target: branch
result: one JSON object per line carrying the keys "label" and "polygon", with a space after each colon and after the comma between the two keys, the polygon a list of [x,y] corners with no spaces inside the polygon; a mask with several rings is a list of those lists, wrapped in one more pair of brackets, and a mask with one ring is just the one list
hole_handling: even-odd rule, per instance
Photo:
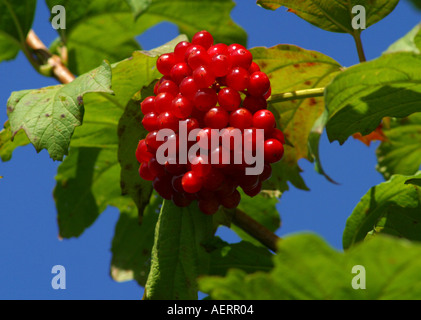
{"label": "branch", "polygon": [[238,209],[236,209],[232,218],[232,222],[238,227],[240,228],[263,244],[271,250],[275,252],[277,251],[277,243],[279,242],[280,238],[271,231],[252,218],[242,211]]}
{"label": "branch", "polygon": [[321,88],[316,88],[300,90],[289,92],[272,95],[268,101],[268,102],[273,103],[288,101],[298,99],[304,99],[314,97],[320,97],[324,95],[325,88],[323,87]]}
{"label": "branch", "polygon": [[37,71],[40,71],[42,67],[46,65],[50,67],[52,75],[60,82],[66,84],[71,82],[76,78],[70,71],[63,63],[60,57],[52,54],[44,44],[38,37],[33,30],[30,30],[27,36],[26,41],[26,45],[30,50],[32,52],[25,52],[32,65],[36,68]]}

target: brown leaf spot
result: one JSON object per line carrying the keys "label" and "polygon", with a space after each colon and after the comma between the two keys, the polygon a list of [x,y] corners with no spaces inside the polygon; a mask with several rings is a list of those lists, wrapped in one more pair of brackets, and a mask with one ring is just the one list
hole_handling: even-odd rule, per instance
{"label": "brown leaf spot", "polygon": [[310,85],[313,83],[309,80],[306,80],[308,81],[305,81],[305,85],[311,86]]}
{"label": "brown leaf spot", "polygon": [[264,61],[262,61],[258,63],[259,67],[263,69],[267,67],[267,63]]}
{"label": "brown leaf spot", "polygon": [[314,98],[310,98],[309,103],[310,106],[313,106],[317,104],[317,100],[313,97]]}
{"label": "brown leaf spot", "polygon": [[83,97],[82,96],[78,96],[77,99],[79,106],[83,104]]}

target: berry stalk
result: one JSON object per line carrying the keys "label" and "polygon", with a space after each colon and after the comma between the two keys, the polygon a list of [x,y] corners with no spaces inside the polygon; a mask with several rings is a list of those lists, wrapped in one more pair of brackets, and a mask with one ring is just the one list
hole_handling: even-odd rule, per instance
{"label": "berry stalk", "polygon": [[324,94],[325,88],[323,87],[321,88],[316,88],[300,90],[283,93],[277,94],[272,95],[268,100],[269,103],[275,103],[293,100],[299,99],[303,99],[315,97],[320,97],[324,96]]}

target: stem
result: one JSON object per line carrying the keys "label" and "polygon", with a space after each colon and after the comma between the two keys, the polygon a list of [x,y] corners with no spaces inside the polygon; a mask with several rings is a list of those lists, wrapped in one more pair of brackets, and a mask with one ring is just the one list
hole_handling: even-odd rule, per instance
{"label": "stem", "polygon": [[232,218],[232,221],[236,226],[240,228],[263,244],[271,250],[275,252],[277,251],[277,243],[279,242],[280,238],[271,231],[249,216],[242,211],[237,208]]}
{"label": "stem", "polygon": [[273,103],[288,101],[298,99],[304,99],[314,97],[320,97],[324,95],[325,88],[321,88],[317,88],[300,90],[289,92],[278,94],[272,95],[268,101],[268,102]]}
{"label": "stem", "polygon": [[[66,84],[71,82],[76,78],[70,71],[63,63],[60,57],[53,55],[38,37],[33,30],[30,30],[27,36],[25,46],[33,51],[29,53],[29,50],[24,51],[31,63],[38,72],[42,65],[47,65],[51,66],[53,75],[60,83]],[[36,53],[38,58],[39,59],[35,59],[32,53]]]}
{"label": "stem", "polygon": [[354,41],[355,41],[358,53],[360,63],[361,62],[365,62],[366,60],[366,59],[365,55],[361,38],[361,33],[359,32],[354,32],[353,35]]}

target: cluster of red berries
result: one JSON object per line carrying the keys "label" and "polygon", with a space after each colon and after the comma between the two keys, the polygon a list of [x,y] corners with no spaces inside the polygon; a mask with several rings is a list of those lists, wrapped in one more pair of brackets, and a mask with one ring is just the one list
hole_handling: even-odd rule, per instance
{"label": "cluster of red berries", "polygon": [[[149,132],[146,137],[139,142],[136,152],[136,156],[140,164],[139,173],[142,178],[153,182],[154,189],[165,199],[171,200],[178,206],[187,206],[197,199],[200,210],[206,214],[214,214],[221,205],[227,208],[236,208],[242,198],[237,187],[241,187],[245,194],[253,197],[261,191],[262,182],[270,178],[272,171],[270,164],[279,161],[283,155],[284,136],[281,130],[277,129],[274,115],[267,108],[267,100],[271,94],[271,85],[268,77],[253,60],[251,52],[241,45],[237,44],[226,45],[221,43],[215,44],[212,35],[206,31],[200,31],[194,35],[191,42],[183,41],[177,44],[173,52],[161,55],[155,64],[162,76],[154,87],[154,96],[149,96],[142,101],[141,108],[143,115],[142,125]],[[214,129],[228,131],[239,128],[244,136],[255,138],[256,129],[264,129],[264,140],[263,147],[264,163],[263,172],[258,175],[246,175],[245,170],[249,165],[244,160],[239,164],[232,161],[223,161],[223,147],[227,146],[221,144],[211,150],[211,142]],[[156,155],[158,149],[164,142],[157,139],[158,131],[162,129],[172,129],[177,142],[180,121],[185,121],[188,134],[194,129],[199,129],[196,142],[203,148],[209,151],[208,158],[200,154],[196,155],[185,164],[167,162],[163,164],[158,162]],[[221,161],[216,164],[207,161],[215,152]],[[234,143],[230,142],[230,157],[233,158]],[[252,141],[252,151],[256,152],[256,142]],[[247,130],[251,135],[244,135]]]}

